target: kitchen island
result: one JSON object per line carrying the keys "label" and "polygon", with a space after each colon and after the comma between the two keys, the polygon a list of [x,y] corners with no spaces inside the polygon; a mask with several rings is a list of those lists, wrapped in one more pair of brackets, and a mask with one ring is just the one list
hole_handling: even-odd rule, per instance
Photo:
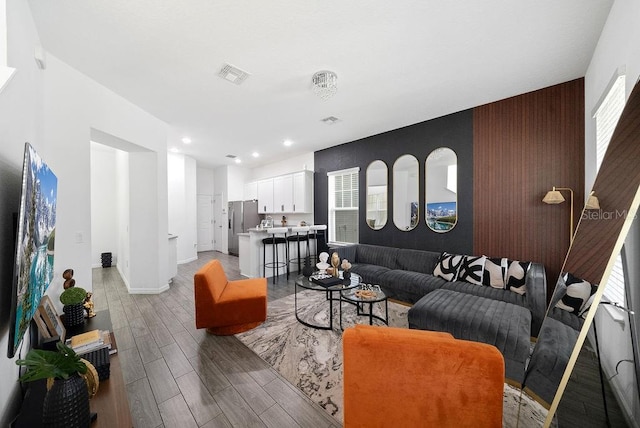
{"label": "kitchen island", "polygon": [[[273,272],[270,268],[266,270],[266,275],[263,274],[263,247],[262,240],[268,237],[269,228],[251,228],[247,233],[239,234],[239,262],[241,275],[249,278],[264,277],[268,278],[273,276]],[[284,251],[284,247],[280,244],[279,262],[286,261]],[[266,262],[269,263],[273,261],[272,251],[269,248],[266,255]],[[302,268],[297,266],[297,263],[293,263],[290,266],[292,272]],[[301,253],[306,255],[306,243],[301,244]],[[292,255],[296,255],[294,245],[291,245]],[[288,228],[287,236],[291,235],[291,227]],[[280,269],[281,275],[287,271]],[[311,245],[316,247],[312,240]],[[315,264],[315,260],[311,262]]]}

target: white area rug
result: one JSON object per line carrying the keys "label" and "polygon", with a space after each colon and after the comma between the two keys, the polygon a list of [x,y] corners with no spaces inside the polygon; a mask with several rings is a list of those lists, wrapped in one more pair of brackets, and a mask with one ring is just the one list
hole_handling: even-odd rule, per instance
{"label": "white area rug", "polygon": [[[333,313],[333,330],[320,330],[307,327],[297,321],[294,314],[294,295],[268,303],[268,317],[265,323],[255,329],[236,335],[239,339],[280,373],[289,381],[322,407],[338,421],[342,423],[343,418],[342,363],[342,344],[338,308],[334,301]],[[520,390],[505,384],[503,426],[509,428],[515,427],[530,428],[543,426],[546,410],[535,401],[525,398],[519,408]],[[298,305],[300,317],[306,321],[321,325],[328,325],[329,306],[324,293],[313,291],[298,292]],[[407,315],[409,307],[389,302],[389,325],[395,327],[408,328]],[[368,323],[368,317],[356,317],[354,306],[343,303],[343,327],[347,328],[355,323]],[[377,305],[373,313],[382,314],[384,309],[382,305]]]}

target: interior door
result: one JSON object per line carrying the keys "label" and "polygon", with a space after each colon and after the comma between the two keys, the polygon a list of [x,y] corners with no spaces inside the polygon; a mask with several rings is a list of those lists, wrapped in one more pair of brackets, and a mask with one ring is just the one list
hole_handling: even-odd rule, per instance
{"label": "interior door", "polygon": [[198,195],[197,200],[197,221],[198,225],[197,236],[197,251],[209,251],[213,250],[213,197],[210,195]]}
{"label": "interior door", "polygon": [[227,233],[226,232],[225,224],[223,216],[223,207],[222,203],[223,201],[222,194],[216,194],[213,198],[214,241],[213,246],[214,251],[226,252],[226,246],[223,240],[223,232]]}

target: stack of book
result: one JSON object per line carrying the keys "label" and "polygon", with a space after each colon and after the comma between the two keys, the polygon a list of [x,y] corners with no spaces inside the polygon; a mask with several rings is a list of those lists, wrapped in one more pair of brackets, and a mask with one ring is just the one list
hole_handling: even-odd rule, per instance
{"label": "stack of book", "polygon": [[102,348],[106,348],[109,350],[109,354],[113,354],[117,352],[117,349],[115,345],[115,339],[113,335],[110,331],[97,329],[76,335],[67,340],[66,343],[69,346],[79,355],[85,354]]}

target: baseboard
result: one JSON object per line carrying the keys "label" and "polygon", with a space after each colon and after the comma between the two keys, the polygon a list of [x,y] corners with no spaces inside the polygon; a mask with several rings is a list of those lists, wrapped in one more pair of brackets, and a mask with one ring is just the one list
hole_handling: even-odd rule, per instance
{"label": "baseboard", "polygon": [[186,259],[178,261],[177,264],[185,264],[193,261],[198,260],[197,254],[196,256]]}
{"label": "baseboard", "polygon": [[170,286],[168,283],[158,289],[136,288],[128,288],[129,293],[132,294],[159,294],[165,291],[169,290]]}
{"label": "baseboard", "polygon": [[128,291],[130,291],[130,285],[128,280],[121,270],[119,265],[116,265],[117,270]]}
{"label": "baseboard", "polygon": [[[100,263],[96,263],[98,264],[92,264],[91,268],[103,268],[102,264]],[[117,265],[116,263],[112,263],[110,267],[116,267]]]}

